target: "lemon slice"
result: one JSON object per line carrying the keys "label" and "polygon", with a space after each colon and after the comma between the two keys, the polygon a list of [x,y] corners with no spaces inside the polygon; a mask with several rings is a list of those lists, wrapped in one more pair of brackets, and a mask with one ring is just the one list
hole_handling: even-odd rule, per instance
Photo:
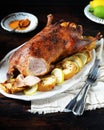
{"label": "lemon slice", "polygon": [[77,53],[76,55],[81,59],[83,66],[87,63],[87,58],[86,54],[82,53]]}
{"label": "lemon slice", "polygon": [[38,88],[38,84],[36,84],[30,88],[24,90],[24,94],[30,96],[34,94],[37,90]]}
{"label": "lemon slice", "polygon": [[91,51],[87,51],[87,50],[82,52],[86,55],[87,59],[87,63],[91,61],[92,57]]}
{"label": "lemon slice", "polygon": [[58,68],[54,68],[56,69],[53,69],[51,73],[56,77],[56,83],[59,84],[63,83],[64,81],[64,74],[62,70],[63,69]]}

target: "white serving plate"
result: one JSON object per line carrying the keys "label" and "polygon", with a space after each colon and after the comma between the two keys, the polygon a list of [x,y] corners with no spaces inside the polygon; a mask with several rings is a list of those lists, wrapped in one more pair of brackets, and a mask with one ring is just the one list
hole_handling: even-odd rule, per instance
{"label": "white serving plate", "polygon": [[[56,86],[53,90],[45,92],[38,92],[38,91],[34,94],[30,96],[25,95],[22,93],[11,94],[7,93],[3,90],[0,87],[0,93],[9,98],[22,100],[29,101],[33,100],[44,99],[49,98],[53,96],[61,93],[67,90],[68,89],[69,89],[81,81],[84,76],[86,76],[93,65],[95,60],[96,54],[95,55],[95,50],[92,50],[92,59],[89,63],[85,65],[81,71],[70,79],[65,81],[64,82],[63,84]],[[9,58],[14,52],[15,51],[20,47],[22,46],[19,46],[19,47],[9,52],[0,63],[0,83],[4,82],[7,78],[6,76],[8,68],[8,62]]]}
{"label": "white serving plate", "polygon": [[27,29],[22,30],[18,30],[18,29],[12,32],[21,33],[26,33],[34,30],[34,28],[35,30],[38,24],[38,19],[35,15],[25,12],[15,12],[17,13],[12,13],[8,15],[1,20],[1,27],[6,30],[10,32],[14,29],[11,29],[9,26],[9,24],[10,22],[16,20],[27,19],[25,18],[29,19],[30,23],[28,27],[25,28]]}

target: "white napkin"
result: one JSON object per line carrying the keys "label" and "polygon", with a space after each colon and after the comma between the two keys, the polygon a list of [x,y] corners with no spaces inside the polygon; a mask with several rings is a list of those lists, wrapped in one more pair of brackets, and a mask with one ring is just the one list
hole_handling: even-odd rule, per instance
{"label": "white napkin", "polygon": [[[45,113],[43,114],[50,113],[59,112],[63,112],[63,111],[65,107],[68,103],[79,91],[84,84],[87,76],[87,74],[82,80],[81,82],[75,85],[68,90],[52,97],[50,98],[38,100],[35,100],[31,101],[31,109],[27,110],[32,113],[38,113],[40,114]],[[96,52],[97,57],[99,58],[101,63],[100,62],[100,67],[99,71],[100,71],[97,81],[96,85],[92,86],[89,91],[87,95],[85,110],[93,110],[97,108],[101,108],[104,107],[104,58],[103,60],[104,56],[104,40],[103,38],[99,41],[99,45],[101,45],[95,50]]]}

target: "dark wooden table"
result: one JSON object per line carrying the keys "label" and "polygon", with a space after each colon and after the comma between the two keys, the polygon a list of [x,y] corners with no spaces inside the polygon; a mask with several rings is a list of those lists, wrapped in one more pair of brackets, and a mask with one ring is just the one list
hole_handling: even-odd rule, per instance
{"label": "dark wooden table", "polygon": [[[85,111],[83,115],[81,117],[77,117],[75,116],[71,113],[59,113],[61,112],[56,113],[43,115],[29,113],[27,110],[30,108],[31,102],[12,99],[6,97],[1,94],[0,95],[0,127],[5,128],[11,129],[13,128],[17,129],[30,130],[34,129],[45,130],[47,129],[52,130],[56,129],[61,130],[93,130],[103,130],[104,128],[104,109],[98,109],[90,111]],[[39,21],[39,24],[36,30],[26,34],[20,34],[10,33],[4,30],[0,27],[0,60],[5,56],[7,52],[8,52],[12,49],[22,44],[26,41],[28,40],[42,29],[45,25],[47,21],[47,15],[51,12],[54,16],[54,21],[58,20],[63,19],[83,25],[84,33],[84,35],[90,35],[95,36],[100,31],[103,35],[104,33],[104,26],[100,24],[95,23],[86,18],[83,11],[85,5],[74,4],[70,6],[71,5],[65,5],[61,6],[55,5],[44,6],[40,5],[41,6],[37,6],[30,4],[27,6],[28,5],[24,6],[23,5],[19,6],[12,6],[12,5],[7,8],[5,6],[1,6],[0,11],[0,19],[9,14],[9,13],[22,11],[31,13],[37,16]]]}

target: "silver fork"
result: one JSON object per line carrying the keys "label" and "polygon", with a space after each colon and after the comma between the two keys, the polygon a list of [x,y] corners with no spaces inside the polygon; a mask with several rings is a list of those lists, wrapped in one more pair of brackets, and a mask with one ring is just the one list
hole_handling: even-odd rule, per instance
{"label": "silver fork", "polygon": [[99,59],[96,59],[94,65],[91,69],[89,73],[86,81],[85,84],[80,91],[68,104],[65,108],[64,110],[65,112],[69,112],[72,111],[74,115],[78,115],[79,116],[83,114],[85,106],[86,96],[89,89],[92,85],[97,80],[98,72],[99,65],[100,61]]}

